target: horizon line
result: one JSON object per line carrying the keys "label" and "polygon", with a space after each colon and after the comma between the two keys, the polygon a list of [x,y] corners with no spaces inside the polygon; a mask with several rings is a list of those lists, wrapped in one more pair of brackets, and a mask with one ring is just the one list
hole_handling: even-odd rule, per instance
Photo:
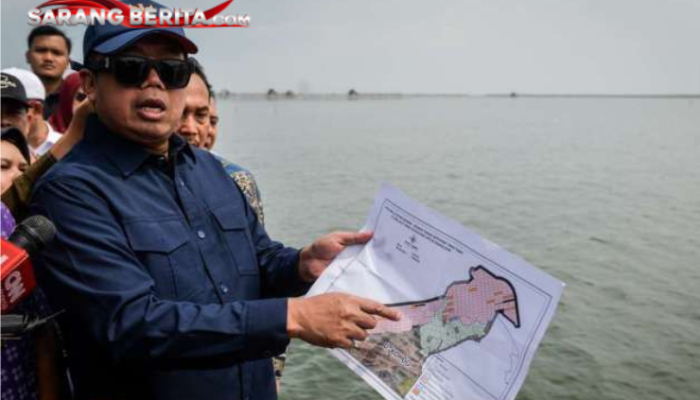
{"label": "horizon line", "polygon": [[215,91],[217,95],[240,96],[260,96],[267,97],[271,96],[282,97],[299,96],[318,97],[322,96],[327,97],[336,97],[340,96],[345,97],[353,96],[360,97],[495,97],[518,98],[522,97],[527,98],[667,98],[690,99],[700,98],[700,93],[524,93],[516,92],[474,93],[415,93],[393,92],[362,92],[354,91],[350,95],[350,91],[346,92],[298,92],[290,90],[270,93],[273,89],[267,91],[253,92],[234,92],[226,89]]}

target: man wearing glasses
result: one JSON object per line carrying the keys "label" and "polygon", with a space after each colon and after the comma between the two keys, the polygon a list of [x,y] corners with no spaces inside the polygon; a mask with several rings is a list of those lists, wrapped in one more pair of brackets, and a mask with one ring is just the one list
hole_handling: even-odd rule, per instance
{"label": "man wearing glasses", "polygon": [[59,319],[65,331],[77,399],[276,399],[275,382],[270,357],[281,352],[294,336],[317,346],[346,348],[365,338],[379,316],[398,320],[398,314],[379,303],[343,294],[329,294],[304,299],[288,297],[301,295],[345,246],[368,242],[372,233],[337,232],[321,238],[299,251],[270,240],[242,194],[212,154],[195,148],[175,134],[185,106],[184,90],[194,69],[186,56],[198,50],[179,28],[130,29],[121,26],[99,25],[87,28],[83,45],[86,69],[81,72],[84,89],[97,111],[87,122],[83,141],[38,183],[31,209],[52,219],[58,231],[55,242],[42,255],[36,273],[55,307],[67,310]]}

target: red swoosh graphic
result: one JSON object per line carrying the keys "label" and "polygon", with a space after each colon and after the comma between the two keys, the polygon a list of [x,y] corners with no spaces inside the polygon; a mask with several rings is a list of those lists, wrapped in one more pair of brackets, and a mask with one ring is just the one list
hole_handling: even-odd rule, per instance
{"label": "red swoosh graphic", "polygon": [[220,13],[226,8],[234,1],[232,0],[228,0],[223,3],[208,10],[204,12],[205,18],[208,20],[212,18]]}

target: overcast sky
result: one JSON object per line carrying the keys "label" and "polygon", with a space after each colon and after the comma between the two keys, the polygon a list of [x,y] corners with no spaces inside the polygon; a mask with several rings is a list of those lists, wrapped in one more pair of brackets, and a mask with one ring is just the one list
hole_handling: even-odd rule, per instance
{"label": "overcast sky", "polygon": [[[250,28],[190,29],[186,32],[201,46],[199,57],[217,88],[241,92],[261,92],[270,88],[308,92],[347,92],[351,87],[363,92],[441,93],[490,93],[514,91],[524,93],[700,93],[700,0],[355,0],[342,2],[323,0],[235,0],[222,14],[249,14],[251,22]],[[25,66],[26,35],[29,31],[27,11],[44,0],[1,0],[1,67]],[[171,7],[209,9],[224,0],[162,0]],[[80,62],[83,27],[65,29],[75,43],[72,56]]]}

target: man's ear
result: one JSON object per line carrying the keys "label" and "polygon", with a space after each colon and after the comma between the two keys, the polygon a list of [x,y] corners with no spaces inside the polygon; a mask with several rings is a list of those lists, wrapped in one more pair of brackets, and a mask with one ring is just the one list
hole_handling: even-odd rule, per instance
{"label": "man's ear", "polygon": [[81,79],[81,85],[83,90],[90,100],[94,102],[96,98],[96,74],[92,71],[85,69],[79,71]]}
{"label": "man's ear", "polygon": [[30,58],[30,50],[27,50],[25,53],[25,59],[28,65],[29,64],[31,67]]}

